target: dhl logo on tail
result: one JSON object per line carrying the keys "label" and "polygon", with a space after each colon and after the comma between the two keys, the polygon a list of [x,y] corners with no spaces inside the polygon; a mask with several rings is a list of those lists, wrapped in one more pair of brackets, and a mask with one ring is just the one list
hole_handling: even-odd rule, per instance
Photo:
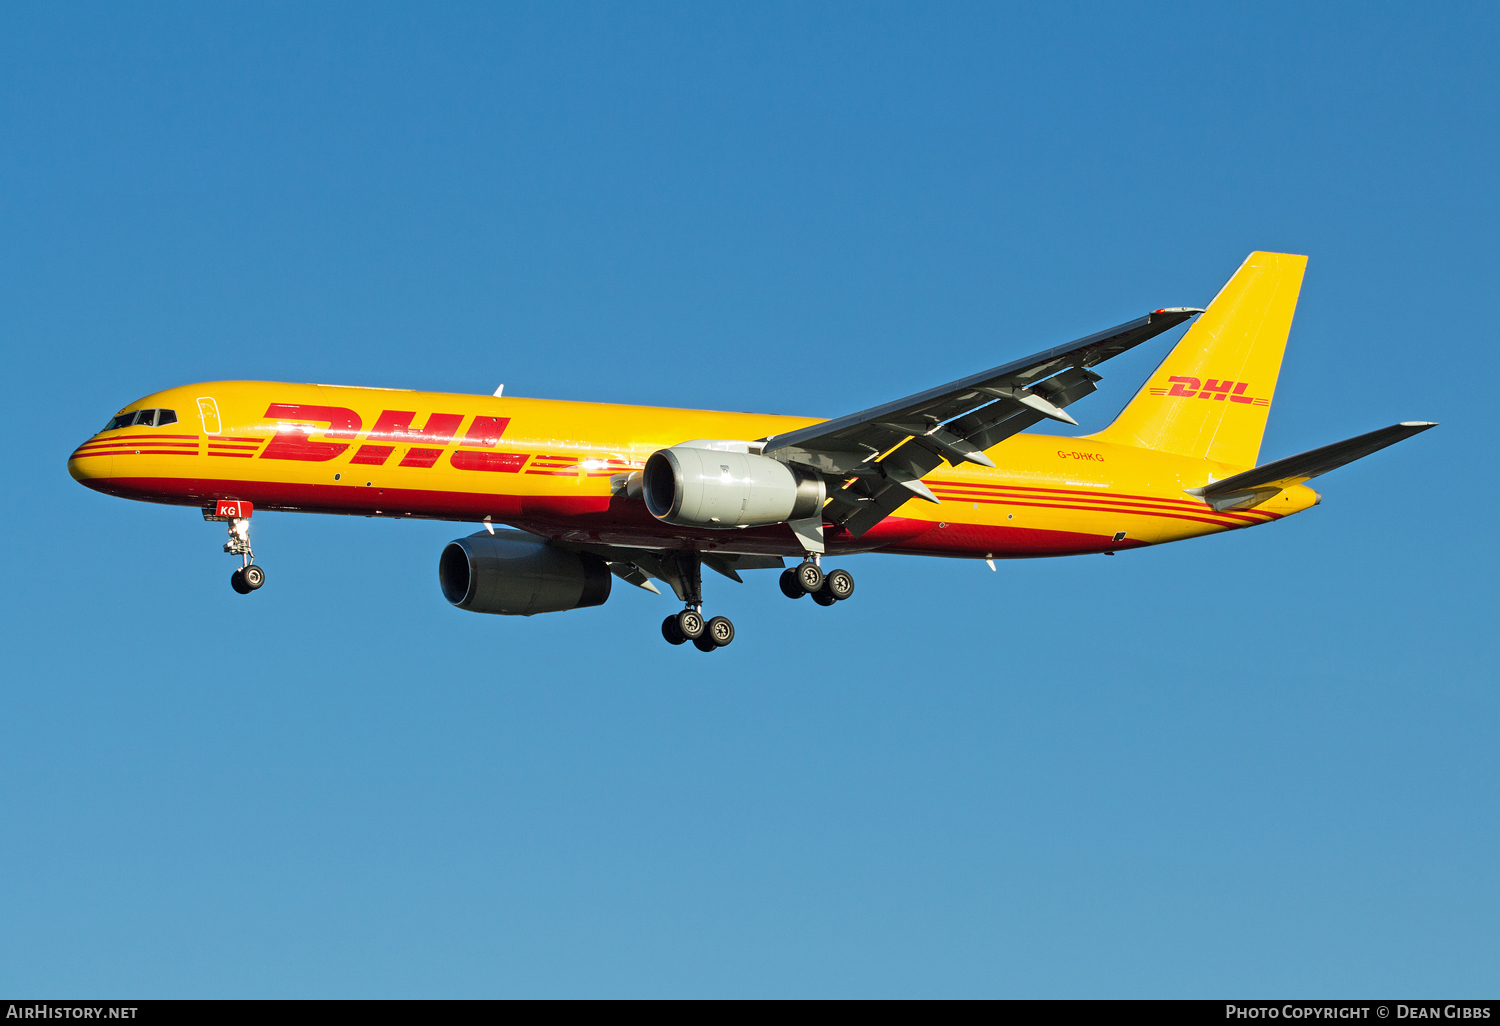
{"label": "dhl logo on tail", "polygon": [[1181,375],[1172,375],[1167,380],[1173,383],[1170,388],[1148,386],[1148,392],[1154,396],[1190,398],[1194,396],[1203,399],[1229,400],[1238,403],[1260,406],[1269,406],[1270,399],[1252,397],[1245,394],[1250,383],[1208,378],[1205,384],[1196,377]]}

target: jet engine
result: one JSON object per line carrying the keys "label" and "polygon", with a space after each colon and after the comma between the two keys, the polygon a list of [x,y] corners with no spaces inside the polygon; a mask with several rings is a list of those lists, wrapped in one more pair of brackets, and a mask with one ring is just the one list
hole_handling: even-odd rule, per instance
{"label": "jet engine", "polygon": [[749,443],[708,442],[680,444],[654,453],[647,460],[642,473],[642,490],[647,508],[656,519],[672,525],[714,529],[770,525],[819,515],[826,498],[825,485],[817,475],[747,451]]}
{"label": "jet engine", "polygon": [[455,607],[475,612],[524,616],[604,604],[610,594],[612,576],[604,560],[591,554],[568,551],[522,531],[500,530],[491,535],[483,532],[448,543],[439,560],[439,580],[444,595]]}

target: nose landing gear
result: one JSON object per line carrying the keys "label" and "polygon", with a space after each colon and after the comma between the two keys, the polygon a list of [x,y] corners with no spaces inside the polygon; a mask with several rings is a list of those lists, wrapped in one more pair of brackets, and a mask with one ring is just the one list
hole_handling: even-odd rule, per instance
{"label": "nose landing gear", "polygon": [[258,565],[248,564],[234,571],[231,576],[231,586],[238,594],[247,594],[263,586],[265,578],[264,572]]}
{"label": "nose landing gear", "polygon": [[253,513],[252,503],[218,499],[216,506],[202,510],[205,521],[224,522],[228,523],[228,539],[224,546],[224,552],[242,557],[242,566],[231,574],[231,586],[238,594],[248,594],[262,587],[265,582],[265,572],[253,562],[254,554],[249,541],[250,519]]}

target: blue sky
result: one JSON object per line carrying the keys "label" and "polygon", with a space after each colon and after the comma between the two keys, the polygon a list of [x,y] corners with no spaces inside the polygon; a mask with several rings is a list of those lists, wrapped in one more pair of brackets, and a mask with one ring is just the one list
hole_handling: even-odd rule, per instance
{"label": "blue sky", "polygon": [[[373,6],[12,6],[0,15],[0,329],[17,442],[1,450],[0,992],[41,996],[1493,996],[1500,985],[1500,699],[1496,692],[1493,392],[1499,15],[1492,4]],[[733,647],[710,657],[664,645],[656,629],[671,603],[628,588],[597,609],[523,619],[471,616],[444,603],[434,573],[441,546],[468,526],[282,515],[255,518],[265,591],[235,596],[221,534],[194,510],[126,503],[82,489],[65,474],[66,454],[123,404],[165,386],[228,377],[343,383],[835,416],[1171,305],[1203,305],[1252,248],[1312,256],[1262,455],[1272,459],[1408,418],[1443,426],[1321,480],[1324,504],[1283,524],[1116,557],[983,563],[858,556],[856,599],[827,610],[784,600],[770,573],[708,583],[708,601],[740,628]],[[1177,334],[1108,364],[1101,391],[1073,408],[1086,431],[1109,422]]]}

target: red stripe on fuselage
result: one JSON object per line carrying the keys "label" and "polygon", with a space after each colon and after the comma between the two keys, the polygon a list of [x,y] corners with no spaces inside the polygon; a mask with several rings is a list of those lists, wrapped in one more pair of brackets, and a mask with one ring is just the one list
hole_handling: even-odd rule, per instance
{"label": "red stripe on fuselage", "polygon": [[1199,519],[1203,516],[1221,517],[1225,519],[1202,521],[1230,526],[1264,523],[1268,519],[1277,519],[1279,514],[1254,511],[1255,515],[1242,511],[1215,512],[1205,505],[1190,507],[1191,511],[1169,506],[1149,506],[1143,503],[1112,502],[1102,499],[1093,505],[1077,505],[1040,497],[1029,497],[1036,501],[1028,501],[1015,497],[985,498],[977,496],[955,495],[944,492],[934,492],[939,498],[958,501],[999,505],[1029,506],[1047,508],[1085,510],[1187,519]]}
{"label": "red stripe on fuselage", "polygon": [[178,442],[148,438],[129,441],[89,442],[81,444],[78,449],[85,450],[129,449],[145,445],[179,448],[197,448],[200,443],[185,441]]}
{"label": "red stripe on fuselage", "polygon": [[1206,516],[1194,516],[1178,513],[1137,509],[1118,509],[1101,506],[1089,506],[1055,503],[1011,501],[1010,505],[1039,508],[1068,509],[1081,511],[1118,513],[1124,515],[1148,516],[1159,518],[1194,521],[1221,527],[1242,527],[1251,525],[1243,521],[1210,519]]}
{"label": "red stripe on fuselage", "polygon": [[[958,501],[985,502],[1005,504],[1015,498],[1021,498],[1053,501],[1051,495],[1059,495],[1074,501],[1088,500],[1117,507],[1141,506],[1199,514],[1210,513],[1210,508],[1200,502],[1108,492],[1059,489],[1026,488],[1021,486],[957,486],[940,483],[933,486],[936,495]],[[1253,523],[1279,518],[1280,514],[1253,510],[1217,511],[1210,514]]]}
{"label": "red stripe on fuselage", "polygon": [[993,484],[976,482],[944,481],[926,481],[928,485],[935,488],[940,487],[962,488],[966,490],[980,490],[998,492],[1018,492],[1059,495],[1068,497],[1089,496],[1107,496],[1112,499],[1149,501],[1201,509],[1201,503],[1192,500],[1169,497],[1114,492],[1106,489],[1080,488],[1051,488],[1010,484]]}
{"label": "red stripe on fuselage", "polygon": [[118,441],[132,439],[155,439],[159,440],[182,439],[198,439],[199,435],[157,433],[153,432],[149,434],[119,435],[97,439],[101,441]]}
{"label": "red stripe on fuselage", "polygon": [[118,456],[149,455],[177,455],[198,456],[197,451],[157,449],[133,449],[117,451],[113,450],[103,451],[77,452],[71,455],[69,459],[78,459],[104,455]]}

